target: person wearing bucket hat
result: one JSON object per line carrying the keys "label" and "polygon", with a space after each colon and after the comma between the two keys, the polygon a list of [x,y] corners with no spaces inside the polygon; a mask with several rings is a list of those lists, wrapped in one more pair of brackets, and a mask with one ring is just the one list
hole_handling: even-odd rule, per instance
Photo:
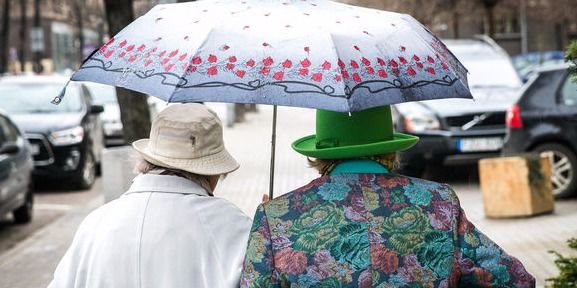
{"label": "person wearing bucket hat", "polygon": [[517,259],[506,253],[468,221],[455,193],[448,185],[395,174],[396,152],[408,149],[418,141],[417,137],[394,133],[390,105],[349,114],[318,110],[316,116],[316,134],[304,137],[293,142],[293,149],[309,158],[309,163],[321,173],[321,177],[302,187],[260,205],[254,216],[241,278],[241,287],[489,287],[535,287],[535,280]]}
{"label": "person wearing bucket hat", "polygon": [[213,192],[220,177],[237,169],[240,165],[225,149],[221,122],[215,113],[202,104],[172,104],[158,114],[152,124],[149,138],[136,141],[132,144],[134,149],[143,158],[136,168],[140,174],[134,179],[130,189],[119,198],[106,204],[89,214],[79,227],[72,244],[56,268],[50,287],[238,287],[251,220],[235,206],[222,198],[213,197]]}

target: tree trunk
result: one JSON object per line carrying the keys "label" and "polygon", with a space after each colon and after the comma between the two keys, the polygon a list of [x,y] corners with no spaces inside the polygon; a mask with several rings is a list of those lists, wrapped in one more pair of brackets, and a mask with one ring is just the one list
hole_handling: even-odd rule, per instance
{"label": "tree trunk", "polygon": [[83,6],[86,5],[86,1],[82,0],[74,0],[73,5],[74,13],[76,17],[79,43],[78,58],[78,63],[82,63],[84,59],[84,50],[85,40],[83,32],[83,23],[84,19],[83,19],[85,15],[83,15]]}
{"label": "tree trunk", "polygon": [[492,38],[494,37],[495,33],[494,11],[495,6],[501,1],[499,0],[482,0],[482,2],[485,8],[486,12],[486,21],[485,34],[487,34]]}
{"label": "tree trunk", "polygon": [[27,28],[27,1],[20,1],[20,24],[19,43],[19,51],[18,55],[20,64],[20,71],[23,72],[25,71],[26,57],[26,46],[27,40],[26,42]]}
{"label": "tree trunk", "polygon": [[0,74],[6,73],[9,59],[8,51],[9,49],[9,40],[8,42],[9,37],[10,11],[10,6],[11,0],[4,0],[2,22],[0,34]]}
{"label": "tree trunk", "polygon": [[[121,113],[121,120],[123,124],[123,130],[124,138],[128,144],[142,138],[148,138],[150,130],[150,113],[147,100],[147,96],[141,93],[117,87],[116,89],[118,101]],[[134,17],[133,6],[133,0],[104,0],[107,19],[109,34],[115,35],[126,26],[133,21]]]}
{"label": "tree trunk", "polygon": [[454,39],[458,39],[460,37],[460,33],[459,28],[460,28],[459,23],[459,18],[460,16],[455,7],[454,10],[452,13],[452,23],[453,37]]}
{"label": "tree trunk", "polygon": [[[40,0],[34,0],[34,25],[35,29],[41,29],[43,28],[41,18]],[[41,61],[42,61],[43,56],[44,52],[42,51],[35,51],[34,54],[33,67],[33,71],[36,73],[42,73],[44,69],[44,68]]]}
{"label": "tree trunk", "polygon": [[487,12],[487,30],[489,31],[485,31],[488,33],[489,37],[494,38],[495,33],[494,12],[494,6],[491,6],[486,8]]}

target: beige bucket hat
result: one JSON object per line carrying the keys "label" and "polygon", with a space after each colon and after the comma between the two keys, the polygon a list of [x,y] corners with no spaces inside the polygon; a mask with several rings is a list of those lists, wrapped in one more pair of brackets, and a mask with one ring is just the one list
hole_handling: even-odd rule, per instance
{"label": "beige bucket hat", "polygon": [[134,148],[146,161],[159,166],[181,170],[201,175],[216,175],[228,173],[237,169],[239,165],[224,147],[222,124],[216,113],[204,105],[195,103],[170,105],[158,114],[152,123],[150,138],[137,140],[132,144]]}

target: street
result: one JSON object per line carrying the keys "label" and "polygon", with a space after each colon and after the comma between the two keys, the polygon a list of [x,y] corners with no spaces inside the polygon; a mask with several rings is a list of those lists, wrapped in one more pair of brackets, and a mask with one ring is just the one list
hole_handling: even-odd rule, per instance
{"label": "street", "polygon": [[101,196],[101,181],[99,179],[91,190],[83,191],[66,190],[55,183],[43,183],[39,184],[35,195],[34,212],[34,217],[31,223],[24,225],[14,225],[9,217],[5,218],[0,221],[0,254],[9,250],[17,244],[28,237],[36,231],[41,229],[45,226],[50,224],[73,209],[84,206],[88,202],[92,201]]}
{"label": "street", "polygon": [[[26,225],[13,225],[7,220],[0,221],[0,287],[20,288],[45,287],[49,281],[56,265],[68,246],[78,225],[85,215],[102,203],[102,179],[99,178],[90,191],[64,191],[53,188],[40,190],[35,197],[35,213],[33,223]],[[452,184],[459,196],[463,207],[469,219],[482,231],[511,254],[517,257],[537,279],[538,287],[543,287],[546,278],[556,275],[557,271],[553,263],[554,257],[547,252],[552,249],[567,254],[565,240],[576,235],[577,200],[557,201],[554,214],[523,218],[494,220],[485,218],[475,169],[448,169],[435,176],[435,180]],[[247,114],[247,121],[225,129],[225,145],[241,164],[241,168],[227,176],[218,186],[215,195],[226,198],[241,208],[247,215],[252,216],[263,194],[268,193],[270,156],[269,152],[272,111],[270,106],[259,106],[259,112]],[[306,159],[291,150],[290,143],[295,139],[314,131],[314,109],[280,108],[278,113],[277,148],[275,186],[275,196],[305,184],[316,177],[314,171],[307,167]],[[209,104],[224,120],[226,116],[225,104]]]}

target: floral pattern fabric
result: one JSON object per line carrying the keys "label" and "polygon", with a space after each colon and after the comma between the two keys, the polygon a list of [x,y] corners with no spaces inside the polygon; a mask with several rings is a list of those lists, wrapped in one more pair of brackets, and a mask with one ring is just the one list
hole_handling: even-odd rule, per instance
{"label": "floral pattern fabric", "polygon": [[519,261],[506,253],[468,221],[453,190],[448,185],[392,174],[340,174],[316,179],[307,185],[259,206],[254,218],[241,279],[241,287],[534,287],[535,279],[527,272]]}

